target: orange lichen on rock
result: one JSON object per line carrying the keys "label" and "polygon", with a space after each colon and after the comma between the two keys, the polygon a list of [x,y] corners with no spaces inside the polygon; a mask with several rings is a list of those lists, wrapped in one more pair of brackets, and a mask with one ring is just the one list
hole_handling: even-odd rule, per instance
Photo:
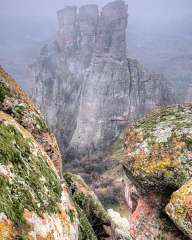
{"label": "orange lichen on rock", "polygon": [[166,207],[166,212],[168,215],[183,232],[190,237],[191,240],[192,236],[192,179],[185,184],[177,191],[172,194],[170,201]]}
{"label": "orange lichen on rock", "polygon": [[[131,232],[134,239],[140,239],[144,240],[153,239],[185,239],[192,238],[192,164],[191,166],[192,158],[192,104],[177,105],[165,107],[148,114],[140,120],[129,126],[125,133],[124,142],[124,160],[123,165],[124,169],[125,193],[127,204],[131,212]],[[168,215],[170,219],[165,215],[165,207]],[[171,218],[178,228],[170,221]],[[176,189],[180,189],[173,193]]]}
{"label": "orange lichen on rock", "polygon": [[0,240],[13,240],[15,235],[15,230],[13,226],[13,223],[9,220],[7,218],[4,214],[1,213],[0,220]]}
{"label": "orange lichen on rock", "polygon": [[192,177],[192,170],[189,163],[192,157],[191,153],[192,139],[192,128],[190,124],[192,120],[192,105],[187,104],[185,105],[177,105],[172,107],[164,108],[149,114],[141,120],[138,121],[127,129],[125,133],[125,140],[124,144],[125,148],[125,159],[123,164],[127,170],[133,174],[137,178],[139,175],[139,181],[147,186],[154,187],[158,185],[157,189],[162,188],[160,189],[166,188],[168,184],[172,188],[176,188],[181,187],[184,182]]}
{"label": "orange lichen on rock", "polygon": [[25,218],[32,218],[33,213],[30,211],[25,209],[23,214]]}

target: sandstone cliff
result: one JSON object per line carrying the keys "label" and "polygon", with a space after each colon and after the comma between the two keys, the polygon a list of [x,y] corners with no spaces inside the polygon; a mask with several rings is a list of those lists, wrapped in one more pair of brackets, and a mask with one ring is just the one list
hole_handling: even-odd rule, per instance
{"label": "sandstone cliff", "polygon": [[169,91],[166,85],[166,81],[161,75],[148,73],[136,60],[128,59],[126,51],[126,32],[128,16],[127,7],[123,1],[119,0],[108,4],[99,12],[97,5],[87,5],[78,9],[75,7],[66,7],[65,9],[58,11],[58,17],[59,27],[57,40],[53,43],[46,46],[42,49],[41,55],[34,65],[34,82],[33,97],[39,105],[56,135],[63,152],[66,148],[71,147],[77,149],[89,149],[94,150],[100,148],[104,148],[112,143],[127,124],[143,114],[159,105],[163,105],[170,102],[169,95]]}

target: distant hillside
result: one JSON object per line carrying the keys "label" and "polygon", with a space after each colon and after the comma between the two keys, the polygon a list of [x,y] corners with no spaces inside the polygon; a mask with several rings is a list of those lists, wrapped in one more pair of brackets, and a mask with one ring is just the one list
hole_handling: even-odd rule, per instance
{"label": "distant hillside", "polygon": [[44,43],[52,38],[56,30],[56,26],[55,22],[48,19],[42,19],[38,20],[32,19],[14,18],[10,18],[0,17],[0,27],[1,31],[0,46],[0,59],[1,65],[5,67],[18,81],[24,89],[28,91],[30,83],[28,76],[28,65],[33,62],[33,61],[39,53],[40,49]]}
{"label": "distant hillside", "polygon": [[152,71],[156,71],[164,74],[171,83],[174,91],[177,98],[177,102],[188,102],[192,100],[192,94],[189,92],[186,96],[186,89],[192,85],[192,62],[191,58],[192,54],[192,50],[191,46],[192,38],[191,22],[188,18],[186,19],[180,20],[172,22],[162,23],[138,23],[138,21],[134,19],[130,20],[130,24],[128,30],[128,50],[129,56],[134,57],[140,60],[142,64]]}

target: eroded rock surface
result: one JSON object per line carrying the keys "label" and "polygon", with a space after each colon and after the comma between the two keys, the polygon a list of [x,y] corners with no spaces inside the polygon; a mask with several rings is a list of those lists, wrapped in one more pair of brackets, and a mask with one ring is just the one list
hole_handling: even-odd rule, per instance
{"label": "eroded rock surface", "polygon": [[192,173],[191,164],[192,158],[191,151],[192,127],[191,123],[192,111],[192,104],[179,105],[162,108],[145,116],[132,125],[126,130],[124,139],[125,157],[123,164],[125,176],[124,175],[125,195],[127,204],[131,212],[130,223],[130,228],[131,234],[134,239],[188,239],[187,236],[191,237],[191,220],[190,216],[191,202],[191,183]]}
{"label": "eroded rock surface", "polygon": [[[72,201],[64,184],[62,185],[59,175],[57,173],[52,161],[39,144],[35,140],[32,135],[14,120],[10,115],[0,112],[0,153],[1,151],[0,168],[0,238],[4,240],[21,239],[59,239],[78,240],[78,215]],[[69,218],[71,212],[73,219]]]}
{"label": "eroded rock surface", "polygon": [[5,240],[20,239],[49,239],[54,240],[59,239],[78,240],[79,231],[78,214],[72,201],[69,195],[68,190],[64,182],[62,184],[60,176],[62,169],[62,164],[61,155],[54,136],[50,131],[41,114],[29,98],[9,75],[0,66],[0,148],[0,221],[0,238]]}
{"label": "eroded rock surface", "polygon": [[129,232],[130,228],[129,223],[127,219],[128,218],[121,217],[120,214],[112,209],[108,209],[108,213],[110,217],[112,224],[112,228],[115,233],[117,239],[126,240],[130,240],[132,239]]}
{"label": "eroded rock surface", "polygon": [[[100,239],[111,239],[112,235],[111,226],[111,222],[109,217],[107,213],[99,201],[96,195],[91,190],[80,176],[69,173],[65,173],[64,175],[64,179],[65,179],[69,188],[73,199],[77,207],[80,217],[80,221],[84,222],[87,218],[88,219],[87,223],[88,227],[90,225],[92,230],[88,231],[87,227],[86,227],[81,228],[81,232],[83,240],[84,239],[96,239],[95,234]],[[114,235],[114,240],[116,236]],[[81,225],[85,226],[85,224]]]}
{"label": "eroded rock surface", "polygon": [[173,189],[177,189],[182,186],[183,183],[192,177],[192,171],[190,163],[191,159],[191,131],[192,109],[191,105],[177,105],[179,106],[163,108],[158,111],[151,113],[144,118],[136,122],[133,127],[130,127],[126,132],[125,140],[126,156],[125,156],[127,160],[125,164],[126,168],[132,173],[133,177],[137,178],[140,183],[143,187],[147,186],[148,190],[157,188],[163,190],[168,188]]}
{"label": "eroded rock surface", "polygon": [[166,207],[166,212],[168,215],[174,222],[178,227],[182,231],[191,239],[192,239],[192,180],[190,180],[185,184],[177,191],[172,194],[171,199],[169,203]]}
{"label": "eroded rock surface", "polygon": [[43,117],[38,108],[34,105],[32,101],[24,92],[19,86],[13,78],[0,66],[0,110],[11,115],[17,122],[32,134],[35,139],[49,156],[53,162],[60,176],[62,172],[62,160],[60,152],[54,135],[50,131]]}

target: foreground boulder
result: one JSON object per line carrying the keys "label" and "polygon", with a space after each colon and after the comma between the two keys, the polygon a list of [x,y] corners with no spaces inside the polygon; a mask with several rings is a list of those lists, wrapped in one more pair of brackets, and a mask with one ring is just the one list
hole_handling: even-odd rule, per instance
{"label": "foreground boulder", "polygon": [[54,136],[50,131],[41,114],[29,98],[9,75],[0,66],[0,163],[0,239],[8,240],[15,239],[52,239],[50,240],[59,239],[74,240],[78,239],[79,229],[78,214],[72,200],[69,195],[65,183],[61,181],[60,176],[62,169],[62,161],[58,146]]}
{"label": "foreground boulder", "polygon": [[[181,239],[187,239],[186,234],[191,238],[191,223],[190,212],[191,206],[190,195],[192,172],[191,162],[192,162],[191,146],[192,140],[192,105],[179,105],[171,107],[162,108],[145,116],[144,118],[138,121],[126,130],[124,143],[125,151],[125,159],[123,163],[125,173],[124,178],[125,192],[127,204],[131,212],[130,225],[131,233],[134,239]],[[170,199],[170,202],[166,208],[166,212],[178,227],[177,229],[165,213],[166,206]],[[177,189],[178,191],[172,195]]]}
{"label": "foreground boulder", "polygon": [[0,110],[10,115],[22,126],[32,134],[35,139],[49,156],[53,162],[59,174],[61,175],[62,169],[62,161],[61,156],[56,140],[54,136],[50,131],[44,119],[39,110],[33,103],[29,97],[23,91],[12,77],[0,66]]}
{"label": "foreground boulder", "polygon": [[192,128],[191,124],[192,118],[192,105],[186,105],[184,106],[179,106],[163,108],[156,112],[151,113],[139,121],[137,121],[135,125],[129,128],[126,132],[125,140],[126,156],[125,155],[126,161],[124,165],[127,166],[127,170],[131,172],[134,177],[138,180],[143,187],[147,187],[148,190],[156,188],[156,190],[167,190],[167,188],[174,189],[172,190],[179,188],[186,181],[192,177],[192,168],[190,164],[191,159],[192,141],[192,133],[191,135]]}
{"label": "foreground boulder", "polygon": [[67,191],[62,184],[51,160],[32,136],[31,134],[22,127],[10,116],[0,111],[0,199],[0,239],[74,239],[78,239],[78,230],[77,213],[70,199]]}

